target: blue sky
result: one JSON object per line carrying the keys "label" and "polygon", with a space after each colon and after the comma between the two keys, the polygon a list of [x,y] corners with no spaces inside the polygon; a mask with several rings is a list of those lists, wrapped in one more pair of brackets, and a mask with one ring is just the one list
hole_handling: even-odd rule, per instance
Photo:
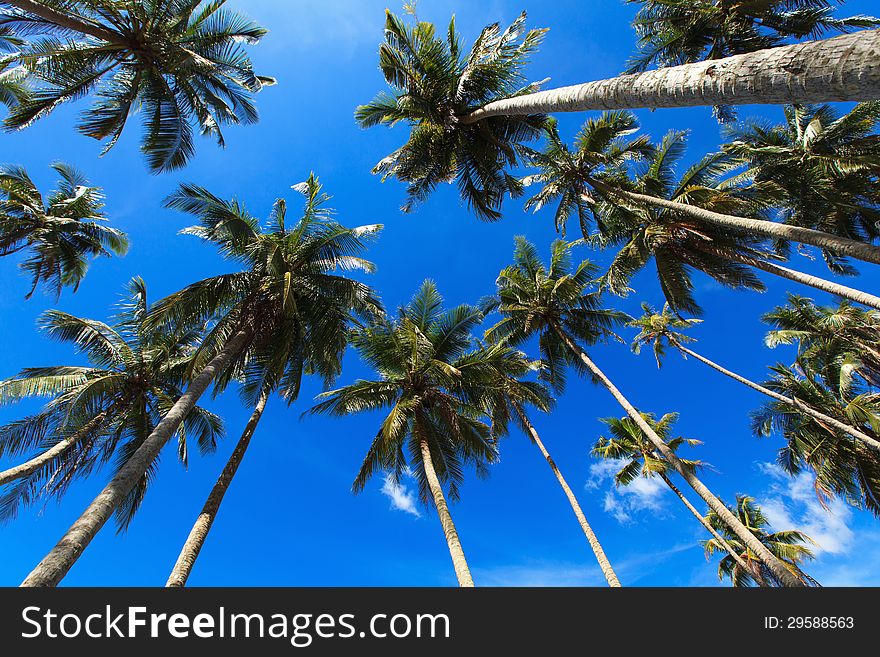
{"label": "blue sky", "polygon": [[[22,133],[0,136],[0,161],[25,165],[43,190],[55,183],[48,164],[59,159],[77,165],[106,190],[108,216],[131,236],[133,246],[127,258],[97,261],[78,294],[23,301],[28,281],[17,274],[15,258],[0,259],[0,377],[12,376],[23,367],[81,362],[68,346],[53,344],[34,330],[38,315],[54,307],[83,316],[106,319],[130,277],[142,275],[154,300],[203,277],[232,269],[210,247],[177,233],[189,220],[161,207],[161,200],[181,181],[193,181],[224,197],[238,196],[256,216],[266,216],[277,196],[299,202],[290,186],[316,171],[331,194],[341,222],[351,225],[382,222],[387,228],[369,255],[380,269],[371,279],[390,309],[407,301],[422,280],[433,277],[450,304],[475,301],[492,291],[498,270],[510,262],[514,235],[523,234],[546,250],[554,235],[550,213],[525,214],[519,201],[508,202],[502,223],[481,224],[460,205],[454,188],[441,189],[412,215],[400,214],[403,186],[371,176],[371,167],[406,138],[403,129],[360,131],[352,117],[355,106],[370,99],[383,85],[376,63],[385,3],[368,0],[310,2],[231,1],[272,30],[252,54],[260,72],[277,76],[279,85],[260,94],[261,124],[228,131],[226,151],[201,141],[194,162],[183,172],[158,177],[148,174],[137,150],[138,120],[110,154],[99,160],[100,145],[71,130],[78,106],[66,107]],[[299,418],[321,386],[312,380],[292,409],[273,398],[190,580],[190,585],[453,585],[455,580],[439,524],[433,512],[414,503],[411,483],[398,490],[377,477],[358,497],[349,488],[380,419],[374,415],[343,419]],[[771,466],[780,440],[757,440],[750,434],[748,415],[763,399],[697,363],[670,356],[661,372],[648,354],[635,358],[623,344],[594,349],[595,359],[639,408],[658,413],[680,411],[679,433],[705,442],[694,455],[712,464],[703,480],[727,501],[741,491],[757,497],[781,529],[800,528],[819,541],[818,559],[808,570],[825,585],[880,585],[880,529],[871,517],[835,501],[826,511],[816,502],[808,476],[792,480]],[[574,378],[552,417],[536,417],[536,426],[575,491],[625,585],[716,585],[716,572],[698,546],[702,529],[671,494],[648,481],[631,490],[615,490],[605,467],[590,458],[589,449],[603,428],[596,418],[622,414],[606,391]],[[562,493],[537,449],[516,433],[502,445],[502,458],[486,482],[470,477],[453,512],[477,585],[601,585],[601,573]],[[185,472],[169,447],[163,455],[161,472],[129,532],[118,537],[108,525],[63,582],[67,585],[161,585],[248,416],[234,391],[206,404],[226,418],[228,437],[214,456],[193,459]],[[632,8],[618,0],[507,1],[476,2],[421,0],[420,16],[445,25],[453,11],[468,40],[495,19],[508,22],[526,8],[532,25],[552,28],[529,70],[531,77],[562,85],[617,75],[633,47]],[[769,279],[766,294],[729,291],[697,276],[698,297],[706,312],[696,349],[758,381],[771,363],[790,360],[792,353],[763,348],[760,315],[784,300],[788,285]],[[0,528],[0,585],[17,585],[107,482],[106,470],[73,487],[62,503],[24,510],[15,522]],[[658,140],[670,128],[691,130],[690,159],[717,148],[722,138],[708,108],[638,112],[644,130]],[[635,314],[641,301],[663,303],[651,268],[636,280],[636,293],[614,305]],[[340,382],[370,375],[351,352]],[[571,138],[588,114],[559,116],[562,133]],[[35,404],[0,409],[0,423],[36,409]],[[840,14],[870,13],[873,2],[849,1]],[[855,286],[876,290],[880,275],[867,269]],[[781,118],[780,108],[743,108],[741,114]],[[795,255],[796,268],[822,273],[820,265]],[[585,254],[603,263],[610,254]]]}

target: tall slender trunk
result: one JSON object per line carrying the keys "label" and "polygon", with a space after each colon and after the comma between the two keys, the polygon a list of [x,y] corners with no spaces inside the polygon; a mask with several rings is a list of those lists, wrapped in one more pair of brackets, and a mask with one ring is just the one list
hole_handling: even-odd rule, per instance
{"label": "tall slender trunk", "polygon": [[190,532],[168,579],[166,586],[174,588],[184,587],[215,520],[224,497],[236,474],[250,443],[265,408],[269,395],[264,392],[259,399],[238,443],[211,491],[195,523]]}
{"label": "tall slender trunk", "polygon": [[[861,431],[834,418],[814,409],[795,397],[790,397],[776,392],[737,374],[731,371],[677,342],[673,341],[672,344],[683,353],[691,356],[723,374],[745,385],[750,388],[776,400],[793,406],[805,414],[810,416],[817,420],[820,424],[829,426],[846,433],[867,445],[870,449],[880,452],[880,442]],[[834,433],[826,426],[830,433]]]}
{"label": "tall slender trunk", "polygon": [[609,109],[739,105],[746,104],[802,104],[880,99],[880,30],[866,30],[832,38],[778,47],[721,59],[704,61],[529,94],[492,102],[460,119],[467,124],[493,116],[523,115]]}
{"label": "tall slender trunk", "polygon": [[654,446],[691,487],[730,528],[751,551],[787,586],[796,587],[805,585],[791,573],[780,560],[771,553],[749,530],[678,458],[613,383],[560,326],[554,324],[553,329],[568,347],[609,391]]}
{"label": "tall slender trunk", "polygon": [[8,469],[0,473],[0,486],[26,477],[52,461],[80,442],[102,424],[109,415],[110,411],[103,411],[96,416],[83,427],[72,435],[60,441],[42,453],[26,462]]}
{"label": "tall slender trunk", "polygon": [[123,46],[127,45],[119,36],[112,31],[88,20],[59,11],[34,0],[4,0],[5,4],[13,6],[27,13],[38,17],[63,28],[110,43]]}
{"label": "tall slender trunk", "polygon": [[715,212],[696,206],[620,189],[591,177],[588,182],[593,187],[604,194],[640,205],[649,205],[675,211],[699,222],[722,227],[751,235],[758,235],[773,239],[781,239],[818,247],[842,256],[847,256],[880,265],[880,247],[816,230],[758,219],[747,218]]}
{"label": "tall slender trunk", "polygon": [[541,440],[537,431],[528,418],[521,406],[514,401],[513,406],[523,424],[527,429],[532,439],[543,455],[560,484],[592,549],[609,586],[614,587],[621,587],[620,582],[596,535],[587,521],[578,501],[552,458]]}
{"label": "tall slender trunk", "polygon": [[55,546],[23,581],[21,587],[43,587],[56,586],[64,577],[109,518],[115,509],[141,478],[214,379],[246,344],[252,334],[249,330],[242,330],[235,334],[190,384],[185,393],[181,396],[138,449],[120,469],[114,477],[74,523]]}
{"label": "tall slender trunk", "polygon": [[474,583],[465,557],[457,531],[448,508],[442,488],[434,468],[429,446],[426,440],[422,439],[420,445],[424,471],[444,533],[455,571],[460,587],[474,587]]}
{"label": "tall slender trunk", "polygon": [[[697,519],[700,523],[741,567],[748,570],[749,566],[733,548],[711,525],[706,519],[689,501],[682,492],[669,478],[665,473],[659,473],[660,477],[673,493],[675,493],[686,507]],[[766,585],[761,579],[759,582],[762,587]]]}

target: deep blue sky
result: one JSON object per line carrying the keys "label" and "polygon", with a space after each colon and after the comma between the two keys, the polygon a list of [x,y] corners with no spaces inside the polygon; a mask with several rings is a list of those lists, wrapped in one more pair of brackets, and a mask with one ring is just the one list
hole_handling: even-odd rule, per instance
{"label": "deep blue sky", "polygon": [[[425,277],[434,278],[450,304],[475,301],[492,291],[497,272],[510,261],[514,235],[525,234],[545,251],[554,236],[551,213],[525,214],[519,202],[508,202],[504,222],[482,225],[460,205],[454,188],[442,189],[413,215],[400,214],[403,186],[371,176],[370,167],[404,140],[405,129],[360,131],[352,120],[353,109],[383,88],[375,54],[382,32],[384,3],[371,0],[308,1],[234,0],[229,4],[246,11],[272,31],[252,53],[258,69],[280,81],[258,97],[263,119],[258,126],[228,130],[226,151],[201,140],[195,160],[183,173],[149,176],[137,150],[138,118],[115,150],[99,160],[100,145],[72,131],[76,107],[66,107],[23,133],[0,136],[0,161],[25,165],[44,191],[55,182],[48,165],[60,159],[77,165],[106,190],[108,216],[131,236],[133,246],[127,258],[97,261],[77,295],[65,293],[59,302],[38,295],[26,303],[27,280],[18,275],[14,258],[0,260],[0,377],[12,376],[23,367],[81,362],[68,346],[54,344],[35,331],[36,317],[53,306],[86,317],[107,319],[125,283],[135,274],[145,277],[154,300],[202,277],[232,269],[209,247],[177,233],[189,220],[161,207],[161,200],[181,181],[200,183],[222,197],[238,196],[256,216],[266,216],[277,196],[300,203],[290,186],[316,171],[331,194],[341,222],[351,225],[380,222],[387,228],[369,255],[380,267],[372,279],[390,309],[406,301]],[[453,585],[455,580],[439,524],[431,509],[395,509],[380,477],[355,497],[350,484],[381,418],[375,415],[345,419],[299,418],[320,388],[312,381],[292,409],[273,398],[189,582],[194,585]],[[638,407],[658,413],[680,411],[679,432],[706,442],[694,455],[712,464],[704,481],[727,501],[742,491],[757,497],[782,529],[797,527],[810,533],[822,546],[810,572],[825,585],[880,584],[880,533],[873,518],[835,502],[827,513],[815,501],[808,477],[792,481],[769,468],[780,445],[778,439],[758,441],[750,434],[748,415],[763,399],[695,362],[682,362],[672,354],[659,373],[649,354],[636,358],[622,344],[595,348],[593,356]],[[596,418],[622,414],[610,395],[586,382],[573,380],[553,417],[536,417],[537,428],[577,494],[624,585],[715,585],[718,578],[698,545],[702,530],[671,494],[646,481],[633,492],[616,491],[588,452],[603,427]],[[518,434],[503,444],[502,459],[486,482],[470,477],[453,512],[477,585],[595,585],[603,583],[589,548],[553,476],[537,450]],[[70,585],[162,585],[192,523],[249,415],[233,391],[208,405],[225,416],[229,435],[215,456],[191,459],[188,472],[179,467],[172,447],[164,452],[161,472],[130,531],[122,537],[105,527],[63,583]],[[493,20],[510,21],[525,7],[532,25],[552,28],[529,70],[531,77],[562,85],[617,75],[633,47],[632,8],[617,0],[508,1],[476,2],[422,0],[419,16],[446,25],[453,11],[468,41]],[[768,365],[791,359],[791,352],[764,349],[760,315],[782,301],[789,286],[769,279],[767,294],[731,292],[697,276],[699,300],[706,310],[697,350],[760,381]],[[74,486],[62,504],[26,509],[15,523],[0,528],[0,585],[18,585],[106,482],[106,470]],[[668,129],[691,129],[690,159],[717,148],[722,138],[708,108],[638,112],[644,130],[658,140]],[[636,279],[637,293],[615,305],[635,314],[642,300],[663,304],[652,270]],[[341,383],[370,375],[351,353]],[[570,138],[588,115],[561,115],[562,132]],[[35,404],[0,409],[0,423],[36,409]],[[849,1],[840,14],[870,13],[873,2]],[[880,280],[877,270],[863,274],[856,286],[875,290]],[[741,113],[781,118],[780,108],[744,108]],[[822,268],[796,255],[795,267],[821,273]],[[609,254],[590,255],[604,263]]]}

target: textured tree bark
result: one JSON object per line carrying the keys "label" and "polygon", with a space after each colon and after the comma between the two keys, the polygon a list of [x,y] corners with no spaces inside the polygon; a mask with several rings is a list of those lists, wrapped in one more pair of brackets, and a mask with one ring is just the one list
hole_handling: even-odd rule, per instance
{"label": "textured tree bark", "polygon": [[98,25],[74,16],[60,12],[34,0],[3,0],[2,4],[7,4],[61,27],[117,45],[128,45],[116,34]]}
{"label": "textured tree bark", "polygon": [[880,442],[869,436],[863,432],[819,411],[814,409],[796,398],[783,395],[754,382],[731,371],[690,349],[674,341],[673,345],[683,353],[691,356],[723,374],[769,397],[793,406],[802,412],[814,418],[822,424],[828,425],[846,433],[856,439],[861,441],[872,450],[880,452]]}
{"label": "textured tree bark", "polygon": [[591,178],[589,184],[607,195],[632,202],[638,205],[650,205],[679,212],[699,222],[715,225],[752,235],[759,235],[774,239],[782,239],[818,247],[842,256],[847,256],[875,264],[880,264],[880,247],[855,240],[840,237],[820,231],[763,220],[746,218],[718,213],[695,206],[619,189]]}
{"label": "textured tree bark", "polygon": [[441,485],[434,468],[429,446],[426,440],[421,440],[420,445],[424,470],[433,498],[438,516],[442,526],[455,571],[460,587],[474,587],[474,583],[453,521],[444,496]]}
{"label": "textured tree bark", "polygon": [[236,333],[190,384],[185,392],[143,443],[53,548],[24,580],[21,587],[54,587],[61,581],[125,496],[141,477],[215,378],[238,352],[245,346],[251,335],[250,331],[243,330]]}
{"label": "textured tree bark", "polygon": [[524,411],[515,401],[513,406],[524,426],[526,426],[531,437],[543,455],[560,484],[590,545],[609,586],[614,587],[621,587],[619,580],[600,542],[586,519],[578,501],[552,458],[541,440],[537,431],[531,423]]}
{"label": "textured tree bark", "polygon": [[166,584],[170,588],[179,588],[185,586],[219,511],[223,499],[237,472],[263,413],[269,394],[263,393],[259,399],[238,443],[206,500],[200,513],[189,534]]}
{"label": "textured tree bark", "polygon": [[773,555],[739,520],[678,458],[613,383],[560,326],[554,324],[553,329],[574,355],[578,357],[591,372],[609,391],[663,457],[739,538],[778,578],[785,586],[796,587],[804,586],[803,582],[793,575],[778,558]]}
{"label": "textured tree bark", "polygon": [[91,420],[81,429],[72,435],[60,441],[44,452],[22,464],[15,466],[0,473],[0,486],[26,477],[61,455],[81,441],[101,425],[108,416],[110,412],[104,411]]}
{"label": "textured tree bark", "polygon": [[467,124],[498,115],[524,115],[592,110],[759,104],[802,104],[880,99],[880,30],[866,30],[832,38],[778,47],[716,60],[705,61],[534,93],[493,102],[460,119]]}

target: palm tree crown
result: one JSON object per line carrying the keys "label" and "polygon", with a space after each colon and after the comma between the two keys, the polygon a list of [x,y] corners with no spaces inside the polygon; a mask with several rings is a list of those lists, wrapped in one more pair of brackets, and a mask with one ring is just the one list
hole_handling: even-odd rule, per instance
{"label": "palm tree crown", "polygon": [[11,28],[17,35],[35,35],[19,56],[38,88],[12,111],[4,123],[10,129],[22,129],[67,101],[93,94],[96,102],[83,115],[77,129],[87,136],[106,141],[105,152],[116,145],[133,110],[143,109],[145,127],[142,148],[151,171],[160,172],[183,167],[194,154],[193,127],[223,145],[222,125],[256,123],[258,116],[252,95],[275,81],[255,73],[242,43],[256,44],[267,31],[242,15],[224,9],[225,1],[185,0],[92,0],[83,3],[64,0],[38,0],[19,2],[10,0],[0,16],[0,27]]}
{"label": "palm tree crown", "polygon": [[658,367],[661,367],[667,344],[673,345],[691,343],[696,340],[682,332],[702,322],[698,319],[691,319],[680,317],[673,312],[669,304],[665,304],[661,312],[657,312],[654,308],[646,303],[642,304],[643,315],[629,322],[628,326],[640,329],[639,333],[634,339],[631,346],[634,353],[639,354],[644,346],[651,345]]}
{"label": "palm tree crown", "polygon": [[378,163],[373,172],[408,183],[408,200],[404,207],[406,211],[427,198],[440,183],[456,182],[462,197],[480,219],[496,220],[505,194],[516,196],[521,193],[521,183],[505,169],[516,164],[522,155],[522,143],[538,137],[545,119],[543,115],[515,117],[498,117],[472,125],[462,124],[459,119],[489,102],[535,91],[538,85],[524,83],[523,70],[527,57],[538,47],[545,30],[525,29],[525,13],[503,31],[497,23],[486,27],[468,52],[464,50],[453,19],[446,34],[440,38],[433,24],[416,20],[411,26],[391,13],[386,11],[385,41],[380,48],[380,68],[392,92],[382,94],[356,111],[356,119],[362,127],[407,123],[411,128],[409,142]]}
{"label": "palm tree crown", "polygon": [[25,98],[28,92],[26,79],[27,75],[24,67],[18,64],[19,49],[23,46],[24,41],[15,37],[9,28],[0,26],[0,104],[10,108],[19,103]]}
{"label": "palm tree crown", "polygon": [[57,297],[64,287],[78,288],[87,271],[89,257],[123,255],[128,251],[128,239],[122,231],[101,224],[107,220],[103,213],[103,196],[99,187],[90,187],[83,174],[66,164],[58,163],[51,167],[61,176],[57,189],[45,200],[24,169],[16,166],[0,166],[0,257],[26,250],[27,256],[20,266],[32,279],[28,299],[40,285]]}

